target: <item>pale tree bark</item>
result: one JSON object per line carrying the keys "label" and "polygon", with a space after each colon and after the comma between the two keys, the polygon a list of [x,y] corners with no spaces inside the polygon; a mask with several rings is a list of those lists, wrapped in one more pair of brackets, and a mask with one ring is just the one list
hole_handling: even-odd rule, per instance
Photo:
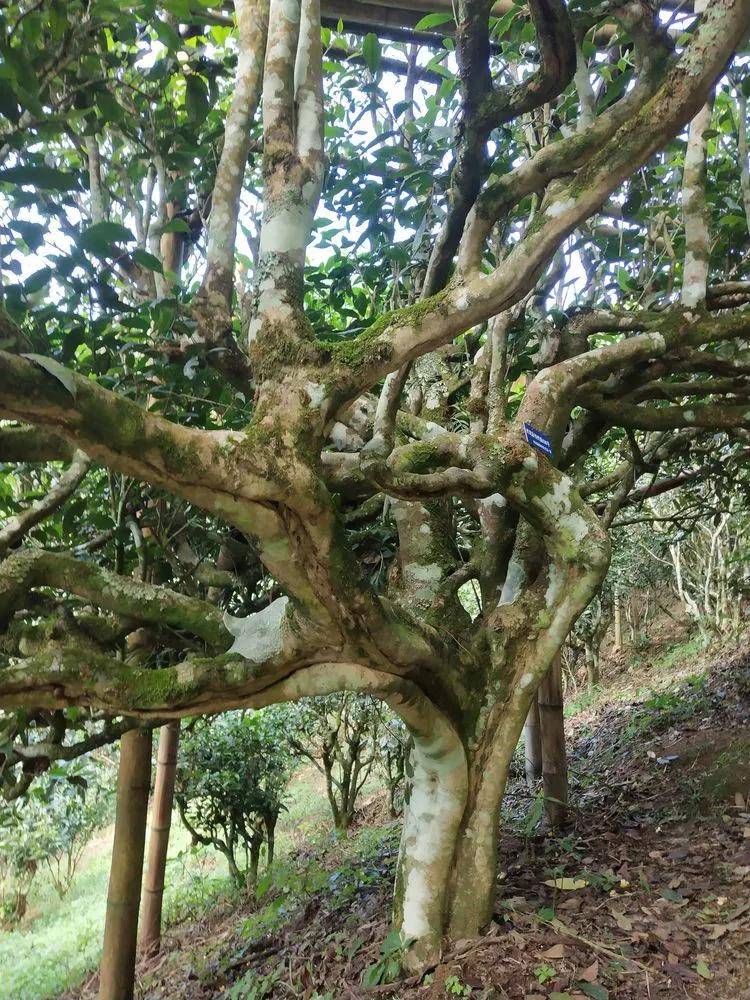
{"label": "pale tree bark", "polygon": [[208,243],[206,251],[206,269],[193,309],[198,321],[198,337],[208,345],[212,364],[243,390],[251,377],[246,358],[233,336],[231,315],[234,280],[234,252],[245,171],[250,148],[251,130],[260,99],[268,33],[269,0],[235,0],[235,12],[237,20],[237,68],[231,102],[224,127],[224,140],[211,198],[211,212],[208,223]]}
{"label": "pale tree bark", "polygon": [[234,0],[238,32],[238,61],[232,97],[224,128],[224,141],[213,189],[209,222],[206,267],[200,294],[208,299],[208,305],[223,318],[229,315],[233,285],[235,239],[245,170],[250,148],[251,128],[260,98],[268,27],[269,0]]}
{"label": "pale tree bark", "polygon": [[152,737],[150,731],[136,729],[122,735],[118,776],[116,818],[108,892],[103,947],[100,971],[99,1000],[132,1000],[134,993],[134,979],[137,933],[151,768]]}
{"label": "pale tree bark", "polygon": [[579,100],[579,111],[577,123],[577,131],[584,134],[592,125],[595,118],[596,95],[591,84],[588,63],[582,51],[582,38],[578,37],[576,41],[576,71],[574,77],[575,85]]}
{"label": "pale tree bark", "polygon": [[[706,162],[707,140],[704,135],[710,126],[713,106],[713,94],[690,123],[684,168],[682,198],[685,233],[685,251],[681,297],[682,304],[689,307],[705,302],[708,282],[710,251],[710,238],[708,212],[706,197]],[[695,0],[695,12],[703,14],[709,0]]]}
{"label": "pale tree bark", "polygon": [[259,694],[253,702],[256,706],[334,692],[343,688],[380,697],[405,723],[413,740],[411,793],[404,809],[404,826],[397,868],[394,908],[394,922],[404,939],[414,942],[407,957],[407,964],[416,968],[440,952],[449,876],[454,859],[456,837],[466,803],[467,779],[466,755],[457,731],[439,709],[410,681],[355,664],[326,664],[301,671]]}
{"label": "pale tree bark", "polygon": [[146,954],[153,954],[159,951],[161,945],[162,913],[167,858],[173,806],[180,721],[173,721],[163,726],[160,731],[158,744],[156,774],[152,806],[148,855],[141,912],[140,948]]}
{"label": "pale tree bark", "polygon": [[[154,156],[154,185],[156,192],[156,199],[155,210],[153,219],[149,218],[148,235],[149,250],[165,267],[162,255],[162,230],[168,221],[167,210],[167,174],[165,164],[160,154]],[[167,291],[167,285],[163,273],[156,272],[154,276],[155,282],[155,291],[158,298],[163,297]]]}

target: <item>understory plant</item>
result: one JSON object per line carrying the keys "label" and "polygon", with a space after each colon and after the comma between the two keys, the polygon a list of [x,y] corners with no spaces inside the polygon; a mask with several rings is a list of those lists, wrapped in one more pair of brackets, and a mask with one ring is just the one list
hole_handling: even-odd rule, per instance
{"label": "understory plant", "polygon": [[253,887],[257,881],[261,849],[265,844],[267,868],[273,863],[276,825],[293,765],[283,720],[273,708],[255,712],[232,712],[218,718],[197,721],[186,733],[182,741],[175,796],[180,815],[195,843],[212,846],[225,856],[232,881],[238,887]]}

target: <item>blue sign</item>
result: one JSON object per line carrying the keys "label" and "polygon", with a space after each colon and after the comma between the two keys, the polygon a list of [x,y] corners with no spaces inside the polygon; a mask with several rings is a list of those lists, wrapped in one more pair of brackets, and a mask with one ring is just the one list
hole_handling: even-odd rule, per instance
{"label": "blue sign", "polygon": [[551,442],[549,437],[529,423],[524,423],[523,426],[525,437],[529,444],[552,459],[553,452]]}

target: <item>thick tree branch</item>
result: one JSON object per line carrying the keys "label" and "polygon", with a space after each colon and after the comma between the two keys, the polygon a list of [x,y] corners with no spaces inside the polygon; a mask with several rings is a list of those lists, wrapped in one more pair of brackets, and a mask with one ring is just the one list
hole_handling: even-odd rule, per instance
{"label": "thick tree branch", "polygon": [[640,406],[619,401],[608,401],[600,394],[592,392],[579,392],[576,400],[582,405],[607,418],[611,425],[648,430],[663,430],[686,427],[700,427],[721,430],[750,426],[750,401],[742,405],[687,404],[676,406]]}
{"label": "thick tree branch", "polygon": [[75,448],[63,438],[37,427],[28,426],[22,427],[6,427],[0,427],[0,463],[41,463],[51,461],[71,462]]}
{"label": "thick tree branch", "polygon": [[450,180],[448,214],[433,247],[424,284],[424,295],[434,294],[444,286],[469,213],[487,173],[486,144],[490,131],[556,97],[570,83],[575,67],[575,44],[565,5],[561,0],[532,0],[529,5],[536,30],[541,66],[529,79],[521,84],[494,89],[489,68],[490,51],[488,29],[489,3],[474,3],[464,0],[459,6],[459,25],[457,35],[457,54],[462,85],[462,122],[458,149]]}
{"label": "thick tree branch", "polygon": [[234,0],[238,31],[238,60],[230,107],[225,121],[223,145],[211,199],[211,212],[208,225],[206,267],[200,294],[206,297],[209,307],[217,307],[222,317],[229,312],[232,297],[235,241],[244,175],[250,148],[251,128],[260,98],[268,28],[269,0]]}
{"label": "thick tree branch", "polygon": [[[134,401],[98,386],[95,382],[60,366],[52,370],[28,358],[0,352],[0,414],[11,419],[31,422],[51,429],[106,466],[160,486],[209,510],[219,511],[231,521],[233,516],[247,520],[239,499],[266,501],[280,495],[278,486],[274,489],[267,469],[253,473],[252,466],[256,456],[242,447],[242,436],[220,431],[197,430],[173,423],[147,411]],[[236,467],[241,455],[243,468],[240,482]],[[229,516],[225,511],[236,510],[236,515]],[[259,528],[265,519],[262,515],[258,520]],[[5,436],[13,442],[12,433]]]}
{"label": "thick tree branch", "polygon": [[32,588],[49,587],[76,595],[97,606],[134,620],[189,631],[216,649],[223,650],[229,645],[230,635],[220,612],[210,603],[110,572],[92,563],[80,561],[66,554],[37,549],[24,549],[10,554],[0,565],[0,622],[7,622],[16,610],[22,606]]}
{"label": "thick tree branch", "polygon": [[[0,792],[7,802],[19,797],[30,787],[35,776],[45,770],[54,762],[60,760],[74,760],[95,750],[113,743],[124,733],[143,726],[143,721],[131,717],[127,717],[114,721],[106,718],[101,729],[71,743],[64,743],[48,737],[31,743],[14,742],[7,751],[1,752],[4,758],[0,778]],[[11,782],[12,771],[19,763],[22,767],[21,773],[15,781]],[[159,720],[154,720],[148,724],[150,728],[160,725]]]}
{"label": "thick tree branch", "polygon": [[526,235],[496,270],[487,275],[476,274],[418,305],[386,316],[356,340],[333,351],[350,371],[349,385],[342,396],[351,398],[366,386],[415,357],[450,341],[453,337],[509,307],[528,291],[564,238],[601,205],[635,168],[646,161],[677,129],[695,115],[732,52],[750,28],[750,7],[732,0],[715,0],[705,14],[701,26],[677,63],[669,70],[655,95],[627,120],[568,184],[559,184],[554,191],[548,188],[546,199]]}
{"label": "thick tree branch", "polygon": [[[713,93],[690,123],[683,175],[682,202],[685,237],[685,253],[682,280],[681,300],[683,305],[693,307],[705,301],[708,281],[710,250],[710,239],[708,213],[706,197],[706,166],[707,140],[704,135],[711,123],[713,104]],[[703,13],[709,0],[696,0],[695,7],[696,13]]]}

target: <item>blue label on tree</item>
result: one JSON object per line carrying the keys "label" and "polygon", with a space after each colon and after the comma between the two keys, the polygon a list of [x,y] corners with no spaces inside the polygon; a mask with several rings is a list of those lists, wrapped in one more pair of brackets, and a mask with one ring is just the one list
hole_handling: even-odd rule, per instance
{"label": "blue label on tree", "polygon": [[523,426],[526,439],[529,444],[546,455],[551,458],[553,453],[551,442],[549,437],[529,423],[524,423]]}

